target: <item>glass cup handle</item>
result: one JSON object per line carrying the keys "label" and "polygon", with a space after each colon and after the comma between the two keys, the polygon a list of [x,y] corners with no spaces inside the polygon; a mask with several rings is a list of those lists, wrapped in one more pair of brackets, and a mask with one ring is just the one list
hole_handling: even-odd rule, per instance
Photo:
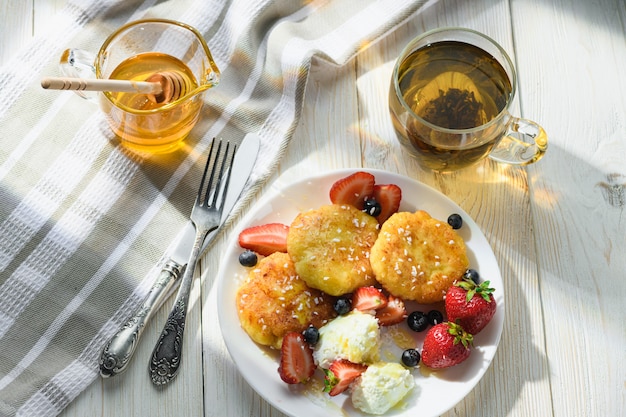
{"label": "glass cup handle", "polygon": [[542,158],[546,151],[548,146],[548,139],[545,130],[535,122],[525,119],[513,117],[506,133],[489,155],[490,158],[496,161],[512,165],[527,165],[535,162]]}
{"label": "glass cup handle", "polygon": [[[65,50],[61,56],[59,64],[61,72],[65,77],[89,79],[96,79],[95,66],[94,68],[95,57],[92,53],[79,49],[70,48]],[[91,101],[95,100],[97,97],[97,92],[91,91],[86,91],[74,90],[73,92],[82,97]]]}

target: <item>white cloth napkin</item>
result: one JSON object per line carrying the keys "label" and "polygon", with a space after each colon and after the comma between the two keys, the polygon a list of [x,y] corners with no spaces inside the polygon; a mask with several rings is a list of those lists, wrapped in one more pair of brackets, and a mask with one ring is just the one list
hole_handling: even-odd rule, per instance
{"label": "white cloth napkin", "polygon": [[[259,185],[272,173],[292,135],[300,116],[311,59],[314,55],[342,66],[365,46],[379,39],[429,2],[417,0],[143,0],[74,0],[59,14],[50,18],[49,30],[0,69],[0,189],[0,416],[52,416],[57,414],[98,376],[98,360],[103,343],[113,334],[142,299],[155,277],[164,251],[187,220],[201,172],[205,151],[213,137],[241,138],[248,132],[259,132],[262,147],[242,201],[252,198]],[[67,46],[96,52],[106,37],[123,23],[153,16],[184,21],[202,32],[222,73],[221,83],[207,94],[202,123],[193,130],[185,148],[170,155],[146,157],[129,152],[115,141],[97,107],[72,93],[42,90],[39,84],[42,77],[59,75],[57,61]]]}

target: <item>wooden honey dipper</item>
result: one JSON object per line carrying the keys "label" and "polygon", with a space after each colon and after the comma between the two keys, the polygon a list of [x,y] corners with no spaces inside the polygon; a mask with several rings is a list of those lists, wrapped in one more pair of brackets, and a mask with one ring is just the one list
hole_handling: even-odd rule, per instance
{"label": "wooden honey dipper", "polygon": [[179,73],[167,71],[153,74],[145,81],[138,81],[107,79],[89,79],[62,77],[49,77],[42,79],[41,84],[42,88],[47,89],[81,91],[135,92],[146,94],[149,100],[159,104],[174,101],[185,95],[191,87],[187,81]]}

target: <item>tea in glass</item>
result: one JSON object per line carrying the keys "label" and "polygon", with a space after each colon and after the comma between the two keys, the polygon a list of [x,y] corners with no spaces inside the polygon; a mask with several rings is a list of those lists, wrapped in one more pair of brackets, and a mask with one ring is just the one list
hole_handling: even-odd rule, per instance
{"label": "tea in glass", "polygon": [[443,29],[428,33],[409,44],[398,60],[394,69],[389,94],[390,114],[394,128],[402,145],[425,167],[441,171],[455,170],[474,164],[488,155],[504,162],[522,164],[533,162],[541,157],[547,145],[545,133],[541,127],[533,123],[532,128],[536,127],[536,132],[518,132],[522,136],[528,134],[528,143],[512,137],[508,144],[512,144],[517,154],[511,157],[509,148],[493,153],[494,149],[513,128],[511,123],[519,120],[508,113],[508,108],[513,99],[515,88],[515,73],[509,58],[497,44],[477,32],[461,29]]}

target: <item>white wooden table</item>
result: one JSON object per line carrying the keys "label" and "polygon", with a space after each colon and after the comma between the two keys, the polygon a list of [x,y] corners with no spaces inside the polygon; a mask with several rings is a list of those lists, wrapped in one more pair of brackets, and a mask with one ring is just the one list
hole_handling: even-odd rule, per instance
{"label": "white wooden table", "polygon": [[[626,416],[626,212],[626,5],[623,0],[441,0],[341,69],[315,61],[307,88],[304,114],[286,156],[270,182],[286,183],[313,172],[337,168],[362,167],[383,169],[409,176],[441,190],[469,213],[483,230],[496,254],[506,286],[506,319],[502,340],[492,365],[476,388],[445,416]],[[392,134],[386,105],[388,82],[395,57],[410,38],[424,31],[441,26],[465,26],[485,33],[499,41],[515,60],[519,76],[517,107],[523,116],[539,121],[549,134],[550,146],[547,156],[537,164],[524,169],[503,167],[491,162],[446,176],[422,170],[394,145],[381,148],[378,138]],[[153,344],[141,343],[128,372],[111,380],[97,380],[64,411],[63,416],[282,416],[245,383],[226,351],[218,325],[213,282],[226,238],[222,238],[202,261],[192,296],[196,304],[189,317],[184,370],[174,383],[162,391],[154,388],[147,378],[146,364]],[[62,7],[65,0],[0,1],[0,59],[2,63],[34,35],[49,15]],[[156,339],[168,309],[163,309],[146,331],[146,338]]]}

